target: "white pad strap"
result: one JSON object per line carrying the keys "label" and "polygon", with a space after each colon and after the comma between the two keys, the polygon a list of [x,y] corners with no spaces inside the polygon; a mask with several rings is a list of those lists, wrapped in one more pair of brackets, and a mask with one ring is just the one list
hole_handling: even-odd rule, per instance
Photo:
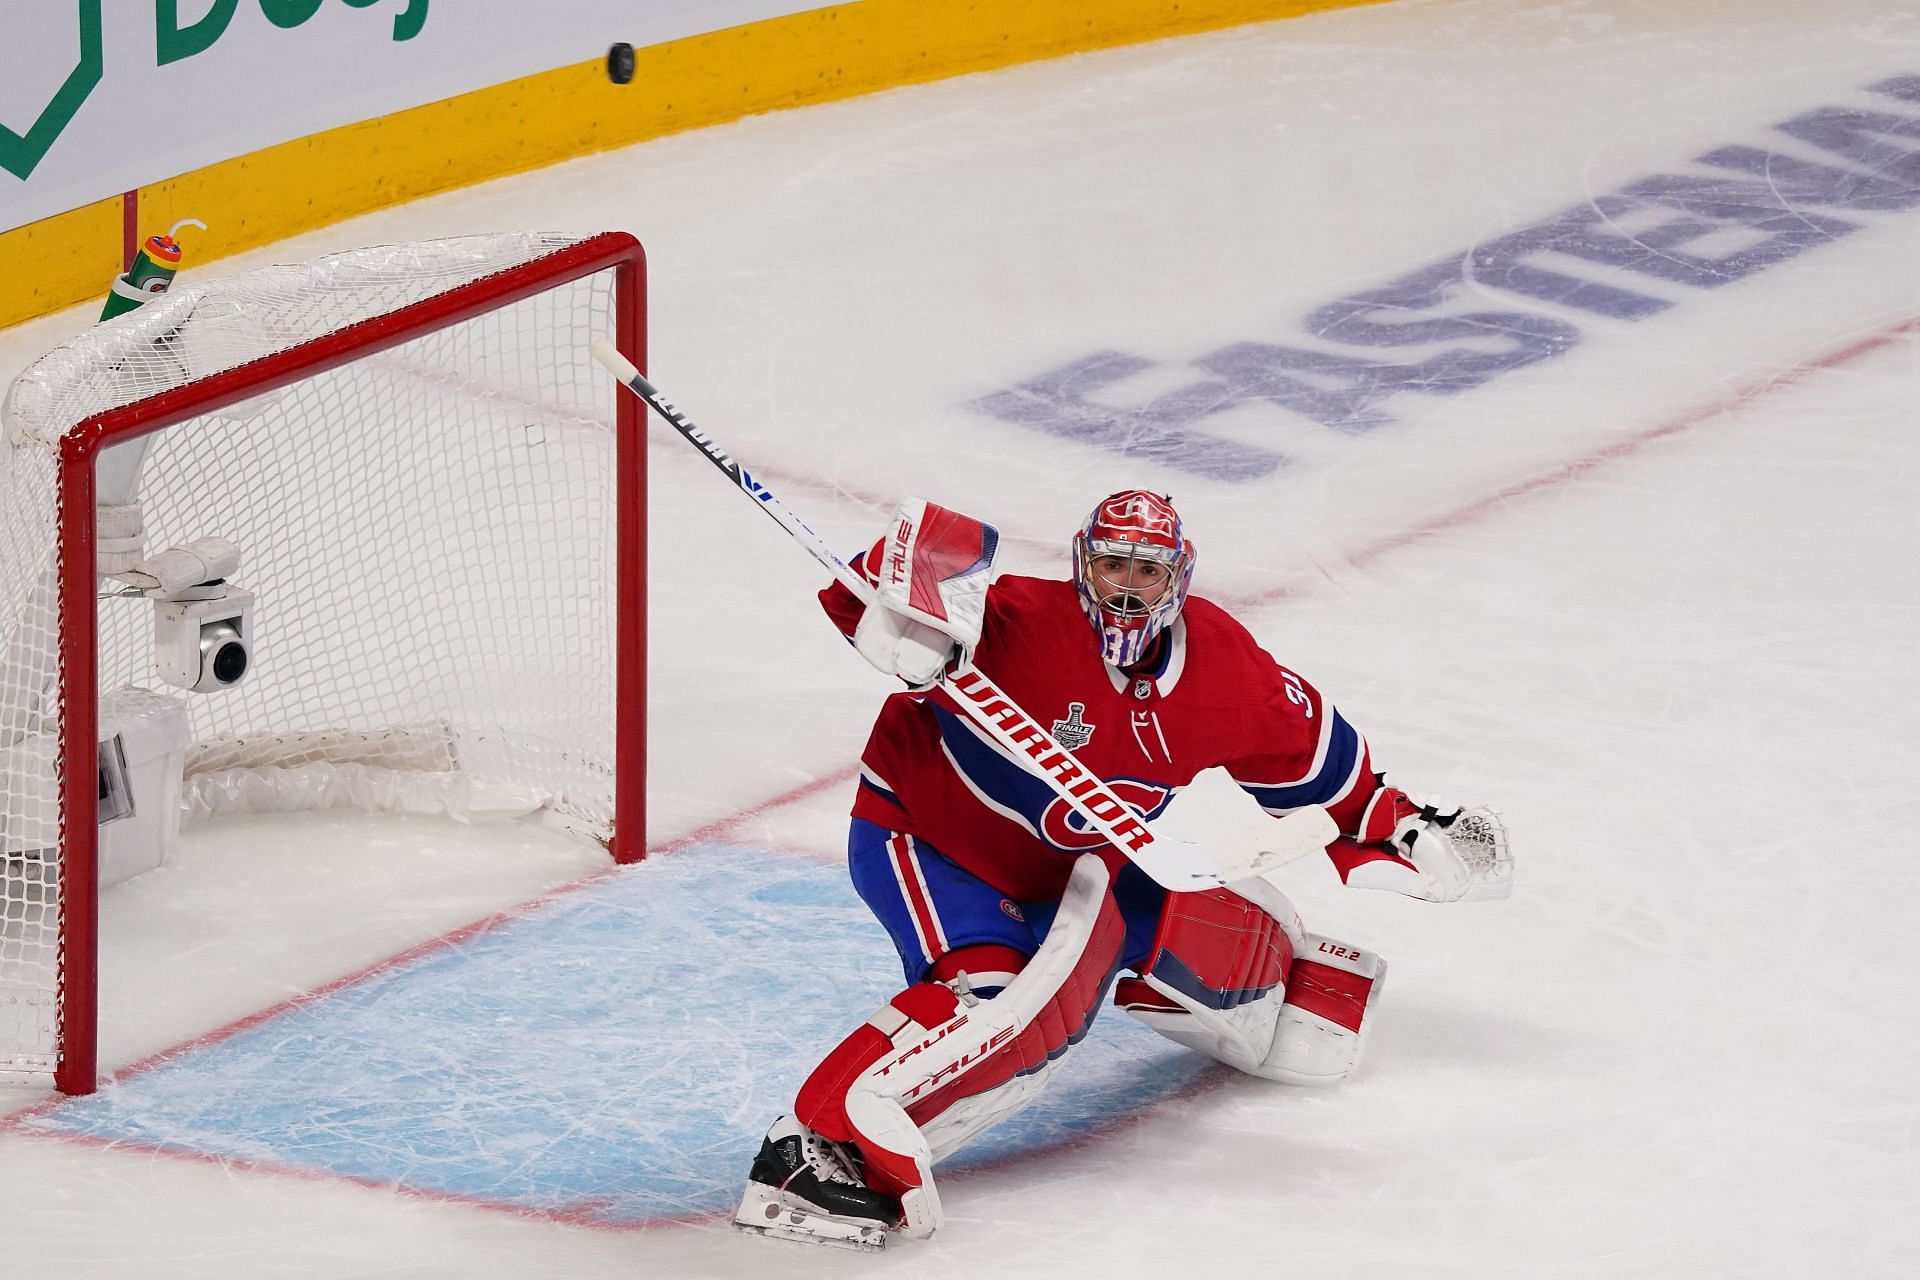
{"label": "white pad strap", "polygon": [[137,565],[144,554],[145,534],[143,511],[140,503],[136,501],[125,505],[100,504],[96,507],[95,528],[95,545],[99,573],[108,576],[117,574]]}
{"label": "white pad strap", "polygon": [[897,676],[916,689],[931,687],[955,654],[956,642],[943,632],[877,604],[865,610],[856,624],[853,640],[856,651],[884,674]]}
{"label": "white pad strap", "polygon": [[1277,994],[1227,1010],[1212,1009],[1195,1001],[1162,980],[1149,975],[1142,980],[1162,998],[1160,1003],[1129,1003],[1122,1007],[1131,1015],[1165,1037],[1249,1074],[1259,1074],[1273,1042],[1282,1003]]}
{"label": "white pad strap", "polygon": [[1110,894],[1107,868],[1096,856],[1077,859],[1064,897],[1042,947],[997,997],[964,1007],[942,1026],[895,1032],[893,1049],[863,1071],[847,1090],[846,1114],[871,1171],[877,1164],[907,1189],[901,1196],[905,1234],[926,1237],[938,1229],[943,1217],[930,1170],[935,1161],[1038,1097],[1067,1050],[1090,1026],[1117,964],[1126,929]]}
{"label": "white pad strap", "polygon": [[229,540],[218,537],[205,537],[181,546],[175,546],[114,575],[142,591],[165,597],[196,587],[229,578],[239,569],[240,549]]}

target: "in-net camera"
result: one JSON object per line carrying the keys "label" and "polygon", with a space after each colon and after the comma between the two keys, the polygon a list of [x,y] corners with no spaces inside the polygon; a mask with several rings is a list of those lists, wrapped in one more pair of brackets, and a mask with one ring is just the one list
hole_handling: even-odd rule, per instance
{"label": "in-net camera", "polygon": [[246,678],[251,666],[254,594],[228,581],[239,565],[239,549],[225,539],[210,536],[169,550],[140,564],[138,571],[154,582],[142,592],[154,600],[154,651],[157,674],[172,685],[195,692],[215,692],[234,688]]}

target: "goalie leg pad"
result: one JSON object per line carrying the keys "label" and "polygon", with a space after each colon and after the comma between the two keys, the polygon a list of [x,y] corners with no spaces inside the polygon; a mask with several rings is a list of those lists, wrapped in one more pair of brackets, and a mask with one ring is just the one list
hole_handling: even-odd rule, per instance
{"label": "goalie leg pad", "polygon": [[1160,1034],[1250,1074],[1296,1084],[1330,1083],[1346,1077],[1358,1064],[1368,1017],[1386,967],[1376,954],[1305,932],[1290,901],[1267,881],[1257,879],[1202,893],[1169,893],[1151,957],[1139,976],[1119,982],[1115,1002]]}
{"label": "goalie leg pad", "polygon": [[1039,950],[994,999],[973,1001],[940,984],[924,983],[906,990],[840,1046],[803,1086],[796,1108],[802,1122],[828,1137],[857,1145],[871,1186],[901,1201],[905,1234],[924,1237],[937,1230],[943,1218],[931,1172],[934,1162],[1037,1097],[1072,1044],[1084,1037],[1117,970],[1126,929],[1110,891],[1107,870],[1097,856],[1083,856],[1076,862],[1065,897]]}
{"label": "goalie leg pad", "polygon": [[1350,1075],[1359,1065],[1373,1009],[1384,981],[1386,962],[1372,951],[1309,934],[1307,947],[1295,964],[1276,1026],[1272,1047],[1256,1074],[1268,1079],[1300,1085],[1334,1084]]}
{"label": "goalie leg pad", "polygon": [[1258,879],[1229,888],[1166,893],[1151,951],[1141,970],[1200,1004],[1223,1011],[1259,1001],[1277,987],[1284,986],[1298,943],[1305,937],[1291,903],[1274,887]]}
{"label": "goalie leg pad", "polygon": [[1306,936],[1291,902],[1267,881],[1257,878],[1212,891],[1168,893],[1150,954],[1138,977],[1120,982],[1115,999],[1128,1013],[1169,1038],[1244,1071],[1257,1072],[1270,1051],[1279,1014],[1280,997]]}

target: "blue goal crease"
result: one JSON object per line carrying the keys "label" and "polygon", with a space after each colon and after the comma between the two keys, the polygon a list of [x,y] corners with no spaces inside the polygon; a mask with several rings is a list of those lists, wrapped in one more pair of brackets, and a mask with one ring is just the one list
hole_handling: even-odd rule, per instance
{"label": "blue goal crease", "polygon": [[[811,1066],[898,988],[892,947],[838,868],[718,843],[626,870],[449,947],[394,966],[22,1122],[30,1130],[272,1165],[549,1214],[636,1225],[730,1210],[765,1127],[786,1108]],[[1108,1011],[1041,1100],[941,1166],[957,1170],[1076,1142],[1204,1078],[1211,1063]]]}

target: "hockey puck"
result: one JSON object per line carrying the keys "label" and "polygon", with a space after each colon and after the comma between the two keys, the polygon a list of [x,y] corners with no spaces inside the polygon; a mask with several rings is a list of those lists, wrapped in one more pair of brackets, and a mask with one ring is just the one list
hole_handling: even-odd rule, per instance
{"label": "hockey puck", "polygon": [[607,54],[606,65],[608,78],[615,84],[624,85],[631,82],[635,73],[635,56],[633,47],[630,43],[620,42],[611,45]]}

